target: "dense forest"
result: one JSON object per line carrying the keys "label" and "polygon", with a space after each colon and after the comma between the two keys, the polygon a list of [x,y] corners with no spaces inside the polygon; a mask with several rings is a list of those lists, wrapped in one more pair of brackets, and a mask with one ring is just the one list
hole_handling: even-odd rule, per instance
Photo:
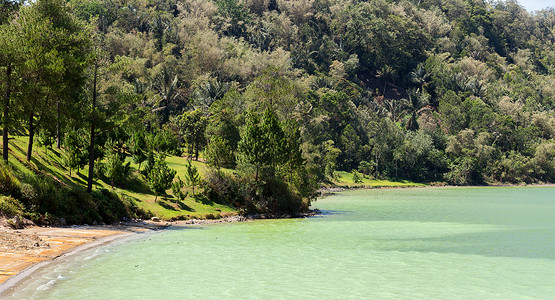
{"label": "dense forest", "polygon": [[[158,197],[171,188],[178,198],[184,184],[197,185],[207,198],[252,212],[297,212],[308,207],[321,183],[332,182],[339,171],[348,171],[357,177],[399,179],[438,184],[475,185],[506,183],[540,183],[555,182],[555,10],[551,8],[529,13],[515,1],[451,0],[392,1],[378,0],[41,0],[27,3],[3,0],[0,12],[0,94],[4,160],[0,177],[0,194],[11,195],[30,206],[24,186],[38,186],[32,181],[10,189],[8,165],[9,137],[24,136],[28,139],[27,161],[33,160],[33,147],[60,148],[67,171],[89,168],[87,192],[93,192],[94,181],[102,179],[114,186],[125,185],[132,161]],[[190,162],[185,183],[165,162],[165,155],[178,155],[207,162],[211,170],[202,180]]]}

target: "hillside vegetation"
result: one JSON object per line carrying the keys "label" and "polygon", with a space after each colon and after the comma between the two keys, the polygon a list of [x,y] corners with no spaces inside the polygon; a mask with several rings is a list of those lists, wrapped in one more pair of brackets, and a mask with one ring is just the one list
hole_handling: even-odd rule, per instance
{"label": "hillside vegetation", "polygon": [[[307,210],[320,185],[388,185],[390,181],[462,185],[541,183],[555,182],[555,10],[551,8],[529,13],[514,1],[449,0],[396,1],[304,0],[109,0],[39,0],[24,6],[17,1],[3,1],[0,19],[0,84],[4,160],[0,193],[42,215],[65,206],[45,207],[50,191],[42,191],[28,179],[37,176],[62,181],[63,190],[76,196],[59,196],[73,206],[124,203],[128,215],[151,212],[169,217],[232,211],[294,215]],[[35,204],[22,192],[29,183],[39,196]],[[11,176],[21,183],[11,186]]]}

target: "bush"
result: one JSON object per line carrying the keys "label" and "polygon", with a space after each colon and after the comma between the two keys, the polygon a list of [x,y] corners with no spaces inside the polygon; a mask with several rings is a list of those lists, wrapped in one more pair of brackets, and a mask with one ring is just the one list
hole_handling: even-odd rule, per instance
{"label": "bush", "polygon": [[18,216],[23,214],[24,208],[23,204],[22,204],[16,199],[10,196],[0,196],[0,213],[1,213],[8,217]]}
{"label": "bush", "polygon": [[12,173],[10,169],[4,162],[0,162],[0,194],[15,196],[15,197],[19,196],[20,190],[20,185],[19,181]]}
{"label": "bush", "polygon": [[372,174],[374,171],[374,166],[375,168],[374,162],[361,161],[359,164],[358,171],[359,172],[363,174],[368,175]]}
{"label": "bush", "polygon": [[245,203],[245,199],[243,198],[240,186],[233,177],[222,172],[218,172],[214,170],[210,170],[205,176],[206,185],[204,191],[204,195],[209,201],[222,204],[230,205],[236,207],[242,207]]}
{"label": "bush", "polygon": [[36,190],[31,184],[24,182],[25,183],[21,183],[21,199],[30,204],[30,206],[33,206],[38,204],[38,194]]}
{"label": "bush", "polygon": [[91,194],[95,204],[96,204],[98,213],[101,221],[108,223],[112,223],[121,220],[121,218],[130,216],[130,211],[122,199],[116,194],[106,189],[100,189],[102,190],[97,190],[92,193]]}
{"label": "bush", "polygon": [[184,193],[182,190],[184,186],[184,183],[178,175],[177,180],[176,180],[172,183],[171,190],[172,188],[172,193],[177,199],[177,201],[183,201],[187,196],[187,192]]}
{"label": "bush", "polygon": [[352,173],[353,175],[353,182],[356,183],[362,183],[362,176],[355,170],[354,169]]}
{"label": "bush", "polygon": [[106,177],[110,180],[111,187],[114,188],[114,184],[122,184],[128,176],[130,169],[130,162],[124,163],[124,159],[115,151],[111,151],[108,155],[106,161],[105,168],[106,174],[105,172]]}

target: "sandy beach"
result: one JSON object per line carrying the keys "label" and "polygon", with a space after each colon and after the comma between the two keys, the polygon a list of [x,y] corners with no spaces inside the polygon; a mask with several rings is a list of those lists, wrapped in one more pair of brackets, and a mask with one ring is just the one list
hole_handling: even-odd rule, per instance
{"label": "sandy beach", "polygon": [[16,285],[16,284],[42,266],[70,254],[75,251],[80,251],[109,242],[121,237],[147,230],[143,227],[117,226],[76,226],[63,228],[51,227],[33,227],[17,230],[0,227],[0,295]]}

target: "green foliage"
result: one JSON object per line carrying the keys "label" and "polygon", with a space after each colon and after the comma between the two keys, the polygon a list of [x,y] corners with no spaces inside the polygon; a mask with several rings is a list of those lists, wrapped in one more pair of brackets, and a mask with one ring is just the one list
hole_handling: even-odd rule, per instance
{"label": "green foliage", "polygon": [[24,206],[16,199],[10,196],[0,196],[0,214],[1,214],[7,217],[20,216],[23,214],[24,210]]}
{"label": "green foliage", "polygon": [[246,205],[246,200],[243,193],[243,187],[239,181],[231,175],[223,172],[219,172],[209,171],[205,176],[205,180],[206,184],[203,193],[207,199],[214,202],[228,205],[239,208]]}
{"label": "green foliage", "polygon": [[184,113],[179,117],[178,124],[180,134],[183,136],[188,146],[188,153],[190,160],[194,157],[198,161],[199,153],[206,143],[205,133],[207,125],[207,118],[203,114],[202,110],[196,108],[196,110]]}
{"label": "green foliage", "polygon": [[122,155],[113,149],[109,149],[108,156],[107,154],[105,165],[105,173],[106,177],[110,180],[110,183],[113,189],[115,183],[122,184],[128,176],[130,169],[130,162],[124,163],[124,158],[123,160]]}
{"label": "green foliage", "polygon": [[142,163],[147,160],[147,144],[145,134],[142,130],[133,134],[130,142],[131,144],[130,149],[134,163],[138,164],[138,168],[139,172]]}
{"label": "green foliage", "polygon": [[18,179],[14,176],[10,168],[2,161],[0,161],[0,194],[7,195],[7,196],[11,195],[16,196],[20,193],[20,183]]}
{"label": "green foliage", "polygon": [[354,183],[362,183],[362,176],[355,170],[353,170],[352,174],[353,174],[352,178]]}
{"label": "green foliage", "polygon": [[[181,153],[180,149],[180,145],[176,134],[168,127],[164,127],[163,129],[158,131],[157,133],[153,135],[152,142],[152,147],[159,152],[175,155],[180,155]],[[143,146],[146,148],[146,141]],[[140,140],[136,142],[142,143]],[[144,147],[142,150],[145,151]]]}
{"label": "green foliage", "polygon": [[185,184],[178,175],[177,180],[176,180],[171,184],[172,193],[176,198],[177,196],[177,201],[182,201],[186,198],[187,194],[185,191],[185,194],[182,190]]}
{"label": "green foliage", "polygon": [[208,144],[207,148],[204,154],[206,161],[210,166],[215,168],[218,172],[223,167],[232,165],[234,161],[234,157],[233,153],[231,149],[221,137],[215,135]]}
{"label": "green foliage", "polygon": [[188,160],[187,162],[185,174],[185,179],[188,185],[192,187],[192,194],[194,197],[195,193],[195,186],[199,186],[202,181],[202,179],[197,167],[191,164],[191,160]]}
{"label": "green foliage", "polygon": [[167,189],[171,188],[173,180],[176,174],[176,171],[168,167],[163,155],[155,160],[154,164],[148,173],[147,178],[150,189],[156,194],[155,202],[158,196],[158,195],[162,194],[165,198]]}
{"label": "green foliage", "polygon": [[85,144],[86,142],[78,132],[74,130],[70,130],[72,131],[67,132],[64,139],[64,157],[63,161],[65,165],[69,170],[70,175],[71,177],[71,169],[78,169],[84,166],[88,158],[88,152]]}
{"label": "green foliage", "polygon": [[374,171],[374,165],[371,163],[367,161],[362,161],[359,163],[358,172],[359,172],[363,174],[368,175],[372,174]]}

